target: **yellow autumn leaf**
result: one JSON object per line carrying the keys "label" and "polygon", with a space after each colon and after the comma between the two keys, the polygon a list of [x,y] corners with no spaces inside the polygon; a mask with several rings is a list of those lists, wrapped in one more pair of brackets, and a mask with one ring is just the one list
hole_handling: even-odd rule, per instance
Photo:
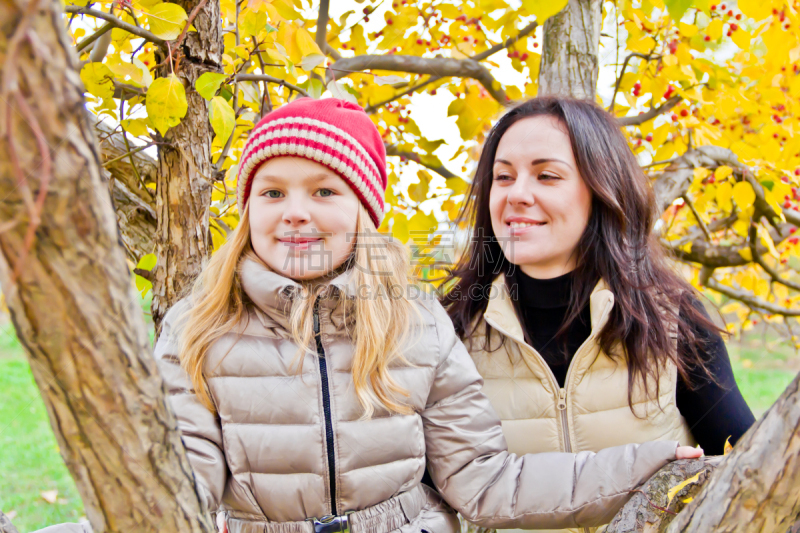
{"label": "yellow autumn leaf", "polygon": [[[744,260],[749,262],[753,260],[751,249],[749,247],[747,248],[739,248],[738,253]],[[742,221],[738,221],[737,223],[740,222],[744,222]],[[745,234],[746,236],[746,232],[745,230]]]}
{"label": "yellow autumn leaf", "polygon": [[732,201],[733,187],[729,182],[723,182],[718,185],[716,189],[716,201],[720,209],[726,212],[731,212],[733,209]]}
{"label": "yellow autumn leaf", "polygon": [[669,489],[667,496],[668,496],[668,501],[666,507],[668,508],[670,504],[679,491],[698,480],[702,472],[698,472],[698,473],[691,477],[679,483],[675,486]]}
{"label": "yellow autumn leaf", "polygon": [[751,185],[745,181],[735,183],[733,190],[733,198],[741,210],[752,206],[755,200],[755,193]]}
{"label": "yellow autumn leaf", "polygon": [[298,48],[303,57],[315,54],[324,56],[316,43],[307,30],[299,27],[295,33],[295,37]]}
{"label": "yellow autumn leaf", "polygon": [[698,27],[693,24],[689,24],[681,22],[679,24],[679,30],[682,36],[689,38],[693,37],[698,31]]}
{"label": "yellow autumn leaf", "polygon": [[705,30],[705,34],[712,40],[716,40],[721,38],[723,29],[723,22],[719,19],[713,19],[708,25]]}
{"label": "yellow autumn leaf", "polygon": [[283,54],[285,50],[285,54],[293,64],[298,64],[302,59],[302,53],[297,45],[296,36],[297,28],[291,24],[285,23],[280,25],[278,32],[276,43],[281,45],[284,50],[278,50]]}
{"label": "yellow autumn leaf", "polygon": [[146,95],[146,109],[151,122],[161,135],[165,135],[168,129],[177,125],[186,114],[188,108],[184,86],[175,75],[171,74],[170,76],[156,79],[150,86]]}
{"label": "yellow autumn leaf", "polygon": [[102,99],[108,99],[113,98],[114,92],[114,75],[107,65],[99,62],[92,62],[86,64],[81,70],[80,77],[83,82],[87,92]]}
{"label": "yellow autumn leaf", "polygon": [[222,96],[215,96],[211,101],[209,105],[209,117],[212,128],[223,146],[235,129],[235,115],[234,111],[228,102]]}
{"label": "yellow autumn leaf", "polygon": [[427,215],[420,211],[417,211],[408,222],[409,232],[411,239],[415,242],[427,242],[429,234],[435,231],[438,226],[438,222],[433,214]]}
{"label": "yellow autumn leaf", "polygon": [[724,446],[723,455],[727,455],[733,450],[733,446],[730,443],[730,435],[726,440]]}
{"label": "yellow autumn leaf", "polygon": [[773,6],[773,2],[770,0],[738,0],[737,5],[744,15],[752,18],[757,21],[761,21],[771,14]]}
{"label": "yellow autumn leaf", "polygon": [[410,185],[408,189],[408,194],[412,201],[419,203],[426,199],[429,188],[429,183],[431,179],[431,175],[427,171],[421,170],[418,173],[419,183]]}
{"label": "yellow autumn leaf", "polygon": [[407,216],[401,213],[399,213],[394,216],[394,221],[392,227],[392,235],[402,243],[404,244],[408,242],[409,238],[409,228]]}
{"label": "yellow autumn leaf", "polygon": [[162,2],[151,8],[148,13],[148,22],[150,31],[159,37],[165,40],[172,40],[177,38],[180,34],[183,28],[183,24],[188,20],[188,15],[182,7],[176,4],[167,2]]}
{"label": "yellow autumn leaf", "polygon": [[779,259],[780,255],[776,249],[772,238],[767,230],[762,226],[758,224],[757,229],[758,235],[762,243],[766,246],[768,251],[774,257]]}
{"label": "yellow autumn leaf", "polygon": [[567,4],[569,0],[523,0],[522,3],[523,7],[536,17],[537,22],[541,25],[543,24],[545,20],[560,12]]}
{"label": "yellow autumn leaf", "polygon": [[740,28],[732,33],[731,39],[740,49],[745,50],[750,48],[751,35],[746,31]]}
{"label": "yellow autumn leaf", "polygon": [[733,171],[731,167],[723,165],[717,168],[714,172],[715,181],[720,182],[724,180],[728,177],[732,175]]}

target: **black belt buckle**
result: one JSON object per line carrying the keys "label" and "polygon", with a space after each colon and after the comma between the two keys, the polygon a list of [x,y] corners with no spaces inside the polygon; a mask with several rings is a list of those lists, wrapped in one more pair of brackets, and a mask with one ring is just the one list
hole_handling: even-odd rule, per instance
{"label": "black belt buckle", "polygon": [[343,516],[329,515],[325,516],[320,519],[312,518],[306,519],[313,522],[314,530],[315,533],[350,533],[350,529],[349,516],[352,512],[348,512]]}

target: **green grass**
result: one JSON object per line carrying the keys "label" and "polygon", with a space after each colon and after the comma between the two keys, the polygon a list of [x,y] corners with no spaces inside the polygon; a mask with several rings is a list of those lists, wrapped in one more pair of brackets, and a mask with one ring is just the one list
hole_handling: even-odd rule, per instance
{"label": "green grass", "polygon": [[[15,512],[14,524],[23,533],[61,522],[76,522],[83,514],[83,508],[74,483],[61,459],[45,408],[26,359],[10,324],[0,325],[0,510],[6,513]],[[800,357],[794,349],[773,338],[752,334],[742,341],[729,340],[728,345],[735,374],[741,391],[757,417],[770,407],[800,369]],[[41,491],[58,490],[58,501],[52,505],[41,498]],[[143,309],[149,308],[149,302],[143,301]]]}
{"label": "green grass", "polygon": [[[22,532],[32,531],[48,525],[63,522],[76,522],[83,514],[83,507],[75,485],[59,454],[57,443],[50,425],[44,404],[35,383],[28,363],[12,329],[4,327],[0,334],[0,448],[0,508],[4,513],[15,512],[14,525]],[[41,491],[59,490],[57,501],[51,505],[42,498]]]}

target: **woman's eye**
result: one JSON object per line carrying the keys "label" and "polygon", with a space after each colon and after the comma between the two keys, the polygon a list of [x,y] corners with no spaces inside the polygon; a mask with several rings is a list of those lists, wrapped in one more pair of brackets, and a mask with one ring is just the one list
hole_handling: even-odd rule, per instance
{"label": "woman's eye", "polygon": [[328,197],[333,195],[334,193],[335,192],[330,189],[320,189],[318,192],[319,196],[324,197]]}
{"label": "woman's eye", "polygon": [[264,191],[263,195],[269,198],[280,198],[282,194],[280,191],[276,190],[269,190],[265,192]]}
{"label": "woman's eye", "polygon": [[503,174],[495,176],[494,180],[497,181],[503,181],[513,179],[511,176],[507,175],[501,175]]}
{"label": "woman's eye", "polygon": [[537,176],[541,180],[549,180],[547,181],[562,179],[558,176],[553,174],[543,173],[542,173]]}

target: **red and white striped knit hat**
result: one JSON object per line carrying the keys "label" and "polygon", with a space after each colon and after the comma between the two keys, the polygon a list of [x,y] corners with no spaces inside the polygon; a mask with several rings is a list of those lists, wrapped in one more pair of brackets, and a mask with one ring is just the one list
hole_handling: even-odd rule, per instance
{"label": "red and white striped knit hat", "polygon": [[299,98],[267,114],[252,130],[244,149],[237,177],[237,202],[241,214],[249,197],[253,177],[261,164],[274,157],[289,156],[303,157],[323,165],[334,171],[348,183],[370,214],[376,227],[380,226],[384,213],[384,195],[387,184],[387,177],[384,145],[378,130],[363,109],[356,104],[335,98],[322,99]]}

